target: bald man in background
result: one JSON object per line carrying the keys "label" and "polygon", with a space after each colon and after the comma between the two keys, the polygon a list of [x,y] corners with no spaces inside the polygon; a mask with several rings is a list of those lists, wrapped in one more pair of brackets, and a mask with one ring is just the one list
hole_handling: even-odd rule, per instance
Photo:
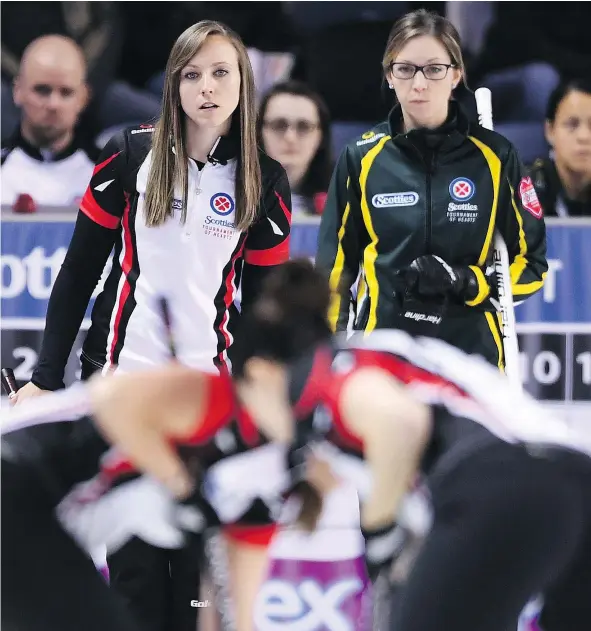
{"label": "bald man in background", "polygon": [[2,163],[0,174],[2,185],[2,204],[22,204],[23,196],[35,205],[66,206],[76,208],[89,182],[97,155],[96,148],[76,136],[76,125],[89,100],[89,91],[86,81],[86,66],[83,53],[76,43],[67,37],[52,35],[36,39],[25,49],[13,88],[14,102],[22,109],[19,129],[8,139],[2,142]]}
{"label": "bald man in background", "polygon": [[[122,76],[121,67],[124,58],[127,66],[154,73],[164,68],[152,66],[151,51],[162,49],[163,43],[154,41],[152,32],[140,31],[143,22],[137,23],[133,10],[126,11],[123,5],[128,3],[104,1],[78,2],[52,2],[29,1],[25,2],[0,2],[0,16],[2,111],[1,123],[2,139],[10,136],[17,127],[19,113],[12,100],[12,85],[19,72],[20,61],[27,46],[40,37],[53,34],[69,37],[82,48],[87,67],[87,81],[91,90],[91,101],[82,116],[78,130],[89,138],[94,139],[106,129],[148,122],[160,114],[160,99],[147,91],[141,84],[132,82],[130,76]],[[164,29],[166,17],[173,9],[162,3],[156,3],[162,5],[160,12],[156,12],[157,20]],[[135,49],[122,49],[130,33],[134,34]]]}

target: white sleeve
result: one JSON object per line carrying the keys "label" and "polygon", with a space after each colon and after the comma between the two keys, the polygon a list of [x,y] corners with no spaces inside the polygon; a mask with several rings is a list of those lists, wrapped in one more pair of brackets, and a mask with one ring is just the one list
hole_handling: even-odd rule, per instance
{"label": "white sleeve", "polygon": [[64,390],[48,393],[38,397],[29,399],[22,404],[8,410],[3,411],[0,425],[2,434],[32,426],[44,424],[72,421],[76,421],[83,417],[91,415],[92,411],[92,406],[88,388],[86,384],[77,383]]}

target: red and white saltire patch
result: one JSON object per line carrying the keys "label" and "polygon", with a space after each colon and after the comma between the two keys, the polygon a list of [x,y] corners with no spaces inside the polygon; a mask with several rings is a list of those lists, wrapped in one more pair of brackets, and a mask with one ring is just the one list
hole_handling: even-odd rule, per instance
{"label": "red and white saltire patch", "polygon": [[541,219],[543,215],[543,210],[532,181],[531,177],[523,177],[520,182],[519,187],[519,194],[523,207],[532,215],[537,219]]}

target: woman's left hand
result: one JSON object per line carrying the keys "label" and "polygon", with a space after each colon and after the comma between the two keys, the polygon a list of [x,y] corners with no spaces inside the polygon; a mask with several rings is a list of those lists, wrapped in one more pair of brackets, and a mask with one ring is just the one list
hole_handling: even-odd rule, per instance
{"label": "woman's left hand", "polygon": [[404,287],[411,294],[428,299],[432,298],[451,297],[457,299],[462,302],[473,299],[478,293],[478,284],[475,273],[467,266],[452,266],[437,255],[424,255],[414,260],[409,267],[398,271],[396,275],[396,284]]}

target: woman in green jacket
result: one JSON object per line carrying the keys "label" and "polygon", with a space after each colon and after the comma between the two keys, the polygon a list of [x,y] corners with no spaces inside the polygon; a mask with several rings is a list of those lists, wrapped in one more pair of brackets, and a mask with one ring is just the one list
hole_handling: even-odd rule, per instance
{"label": "woman in green jacket", "polygon": [[[337,331],[347,328],[353,305],[354,329],[370,332],[377,328],[401,328],[411,332],[439,337],[469,353],[479,354],[502,369],[504,365],[500,322],[495,305],[495,284],[490,266],[495,229],[501,233],[509,250],[511,283],[515,302],[524,300],[541,289],[547,269],[545,224],[541,207],[530,178],[526,174],[514,147],[504,136],[471,123],[453,98],[453,91],[466,79],[458,33],[451,23],[439,15],[420,10],[405,15],[393,26],[382,61],[384,75],[398,102],[387,119],[352,142],[343,150],[333,175],[319,233],[317,264],[328,272],[335,296],[330,311],[330,322]],[[346,291],[356,283],[356,296]]]}

